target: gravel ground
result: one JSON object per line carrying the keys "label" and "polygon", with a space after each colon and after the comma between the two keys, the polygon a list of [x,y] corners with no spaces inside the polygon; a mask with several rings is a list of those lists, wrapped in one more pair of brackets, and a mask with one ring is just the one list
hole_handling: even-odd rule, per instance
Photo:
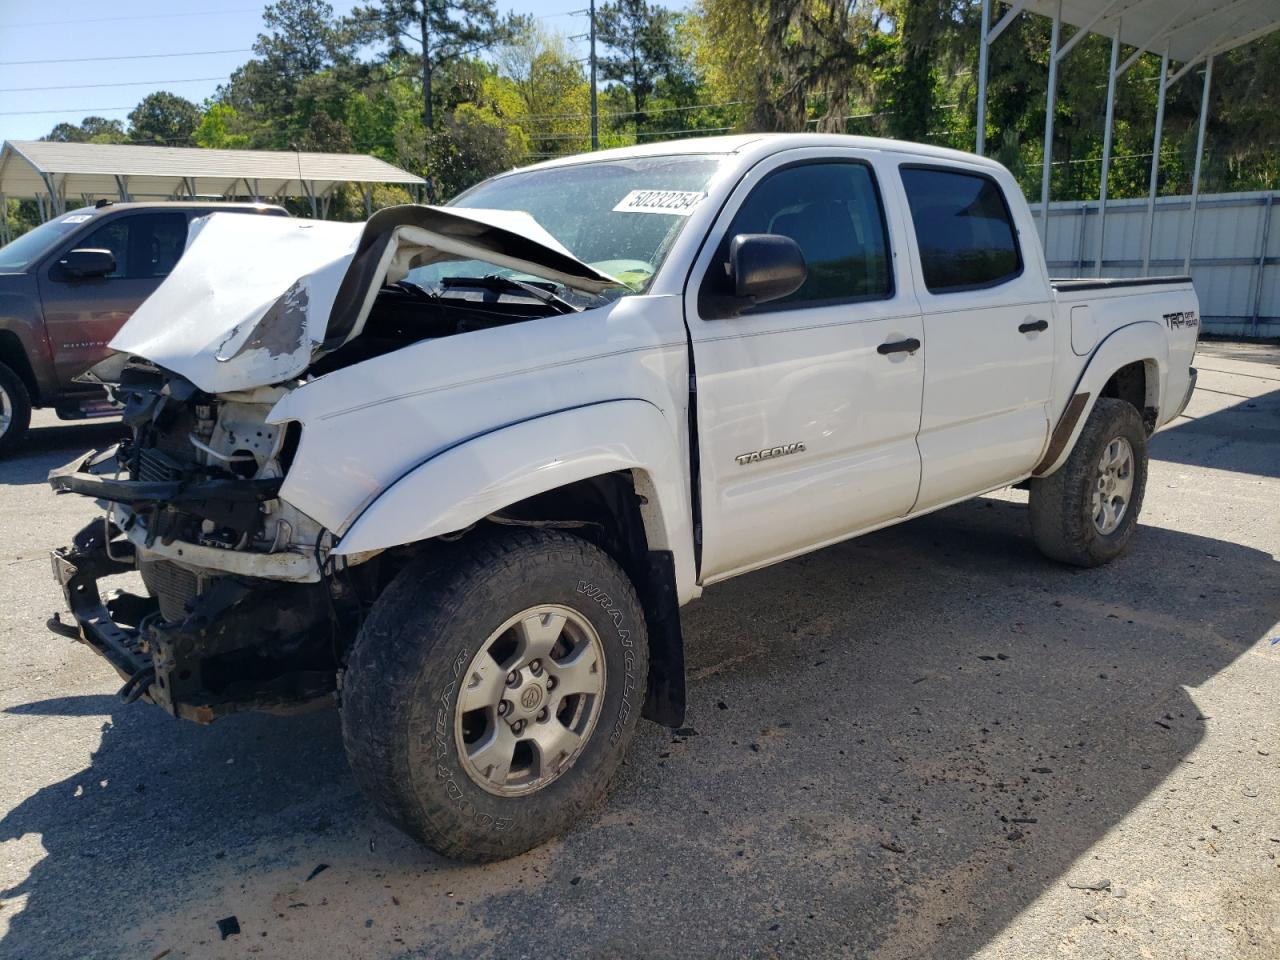
{"label": "gravel ground", "polygon": [[[1273,960],[1280,955],[1280,539],[1280,349],[1209,343],[1199,350],[1200,387],[1186,416],[1156,437],[1143,522],[1129,553],[1107,569],[1075,572],[1040,560],[1029,539],[1024,494],[1009,490],[719,586],[686,610],[691,663],[689,728],[676,735],[645,722],[608,804],[567,837],[507,863],[474,868],[443,861],[378,821],[350,781],[332,709],[292,718],[241,715],[204,728],[177,722],[150,705],[121,706],[116,676],[84,648],[45,632],[43,620],[62,605],[45,557],[94,513],[89,501],[51,495],[42,477],[86,447],[108,443],[117,425],[67,426],[40,415],[25,454],[0,464],[0,957],[13,958],[582,956],[586,957],[1169,958]],[[241,932],[222,941],[216,921],[235,916]]]}

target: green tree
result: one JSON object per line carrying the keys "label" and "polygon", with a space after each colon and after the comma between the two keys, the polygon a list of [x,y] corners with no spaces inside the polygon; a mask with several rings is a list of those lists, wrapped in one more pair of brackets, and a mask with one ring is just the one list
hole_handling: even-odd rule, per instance
{"label": "green tree", "polygon": [[431,133],[427,142],[427,167],[431,172],[432,199],[447,199],[485,178],[516,166],[528,152],[528,140],[519,128],[505,122],[488,108],[463,103],[448,116],[439,129]]}
{"label": "green tree", "polygon": [[598,59],[599,70],[605,80],[622,84],[629,92],[636,117],[642,117],[645,103],[654,93],[661,78],[674,76],[686,69],[680,57],[675,35],[676,16],[670,9],[640,0],[617,0],[600,6],[597,18],[597,39],[607,52]]}
{"label": "green tree", "polygon": [[803,131],[812,119],[819,130],[843,132],[854,102],[864,103],[869,99],[874,75],[883,68],[893,49],[893,37],[881,28],[887,24],[883,5],[862,0],[703,0],[695,20],[695,58],[721,88],[721,95],[747,101],[750,109],[743,124],[750,129]]}
{"label": "green tree", "polygon": [[64,122],[58,124],[43,139],[50,141],[82,143],[124,143],[129,139],[120,120],[110,120],[97,116],[84,117],[79,125]]}
{"label": "green tree", "polygon": [[510,40],[529,24],[527,19],[513,14],[499,16],[494,0],[382,0],[378,5],[356,10],[357,17],[377,24],[389,46],[390,57],[397,58],[410,54],[417,60],[422,87],[421,119],[424,127],[429,130],[434,126],[434,86],[437,73],[446,66]]}
{"label": "green tree", "polygon": [[200,110],[194,103],[172,93],[161,91],[147,95],[128,116],[130,140],[163,144],[185,144],[191,141],[200,122]]}
{"label": "green tree", "polygon": [[590,149],[589,111],[590,107],[589,87],[581,65],[574,57],[564,35],[535,25],[513,42],[498,49],[494,58],[498,74],[487,92],[497,114],[520,126],[529,138],[531,151],[536,155],[570,153]]}
{"label": "green tree", "polygon": [[236,132],[241,125],[241,119],[234,107],[223,103],[213,103],[208,105],[194,134],[194,140],[197,146],[206,148],[225,149],[244,148],[250,146],[250,137],[242,132]]}

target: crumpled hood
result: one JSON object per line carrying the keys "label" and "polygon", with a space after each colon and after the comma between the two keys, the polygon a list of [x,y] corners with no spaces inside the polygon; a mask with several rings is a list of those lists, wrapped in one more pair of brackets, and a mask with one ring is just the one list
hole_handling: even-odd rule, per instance
{"label": "crumpled hood", "polygon": [[450,260],[478,259],[594,293],[624,284],[576,259],[530,216],[523,212],[409,205],[382,209],[363,225],[218,213],[193,221],[183,257],[155,293],[142,304],[109,344],[113,350],[143,358],[186,378],[207,393],[223,393],[279,383],[301,375],[319,354],[335,349],[360,334],[381,284],[402,279],[412,267]]}

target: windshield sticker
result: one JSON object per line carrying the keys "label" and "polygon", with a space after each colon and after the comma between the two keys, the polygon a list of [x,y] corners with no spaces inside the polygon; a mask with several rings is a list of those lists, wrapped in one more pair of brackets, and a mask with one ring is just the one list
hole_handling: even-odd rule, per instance
{"label": "windshield sticker", "polygon": [[75,215],[66,217],[60,222],[69,224],[82,223],[92,219],[92,215]]}
{"label": "windshield sticker", "polygon": [[670,214],[685,216],[690,215],[699,201],[704,198],[705,193],[694,191],[664,190],[634,190],[629,193],[613,208],[613,212],[632,212]]}

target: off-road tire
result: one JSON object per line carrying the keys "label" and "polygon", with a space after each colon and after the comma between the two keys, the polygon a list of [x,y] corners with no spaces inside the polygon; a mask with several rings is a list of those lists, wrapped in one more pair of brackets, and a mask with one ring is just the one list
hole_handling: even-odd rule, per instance
{"label": "off-road tire", "polygon": [[[516,856],[568,830],[603,796],[635,730],[646,689],[648,650],[643,611],[629,578],[607,554],[579,537],[552,530],[519,530],[471,536],[440,554],[414,562],[400,572],[375,603],[354,644],[341,683],[341,725],[346,752],[357,783],[381,813],[407,833],[445,856],[478,863]],[[604,652],[605,691],[596,724],[571,767],[536,792],[520,797],[496,796],[473,781],[461,764],[454,736],[454,713],[463,675],[475,652],[502,623],[531,606],[549,603],[569,607],[587,619],[600,638]]]}
{"label": "off-road tire", "polygon": [[[1140,413],[1129,403],[1119,399],[1104,397],[1098,399],[1068,459],[1054,474],[1030,482],[1030,514],[1033,537],[1037,548],[1048,558],[1079,567],[1095,567],[1111,561],[1125,549],[1134,532],[1142,505],[1148,468],[1147,435]],[[1111,440],[1120,437],[1129,441],[1133,454],[1133,486],[1129,503],[1116,529],[1105,536],[1095,527],[1091,512],[1091,497],[1098,462]]]}
{"label": "off-road tire", "polygon": [[0,425],[0,456],[7,454],[15,448],[25,436],[29,427],[32,407],[29,393],[22,378],[7,365],[0,363],[0,388],[7,396],[11,413],[7,427]]}

